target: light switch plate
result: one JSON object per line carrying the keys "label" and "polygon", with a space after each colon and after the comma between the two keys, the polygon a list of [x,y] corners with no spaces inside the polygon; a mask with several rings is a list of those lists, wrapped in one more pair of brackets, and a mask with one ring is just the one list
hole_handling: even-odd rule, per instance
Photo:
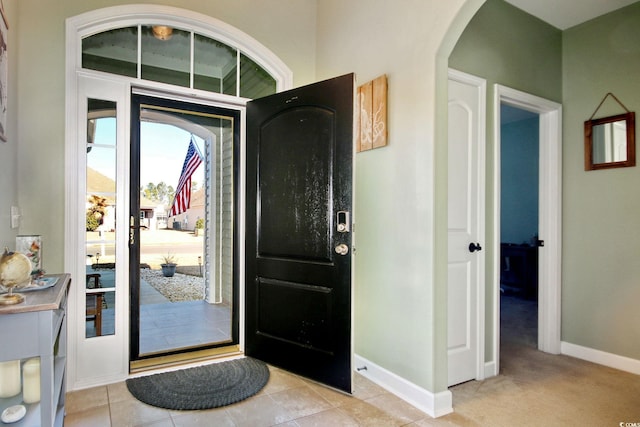
{"label": "light switch plate", "polygon": [[17,206],[12,206],[11,209],[11,228],[15,229],[19,227],[20,217],[20,210]]}

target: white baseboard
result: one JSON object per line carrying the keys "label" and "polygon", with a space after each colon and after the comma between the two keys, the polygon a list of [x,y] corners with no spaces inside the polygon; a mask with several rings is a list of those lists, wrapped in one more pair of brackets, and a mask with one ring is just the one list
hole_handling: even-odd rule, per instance
{"label": "white baseboard", "polygon": [[448,390],[435,394],[416,385],[393,373],[358,355],[354,355],[356,368],[366,367],[366,369],[359,369],[358,373],[380,386],[422,411],[435,418],[448,414],[453,412],[452,403],[452,393]]}
{"label": "white baseboard", "polygon": [[484,369],[484,379],[488,378],[493,377],[498,375],[497,369],[497,365],[494,360],[490,362],[485,362]]}
{"label": "white baseboard", "polygon": [[582,346],[566,342],[561,342],[561,353],[570,356],[588,361],[610,367],[635,374],[640,375],[640,360],[638,360]]}

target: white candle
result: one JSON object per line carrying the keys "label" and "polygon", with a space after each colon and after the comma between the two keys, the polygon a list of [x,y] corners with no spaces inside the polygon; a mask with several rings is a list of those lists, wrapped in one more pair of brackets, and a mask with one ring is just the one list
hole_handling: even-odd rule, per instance
{"label": "white candle", "polygon": [[5,398],[12,397],[20,393],[21,389],[20,366],[20,360],[0,362],[0,398]]}
{"label": "white candle", "polygon": [[23,401],[28,404],[40,401],[40,358],[33,358],[26,361],[23,366]]}

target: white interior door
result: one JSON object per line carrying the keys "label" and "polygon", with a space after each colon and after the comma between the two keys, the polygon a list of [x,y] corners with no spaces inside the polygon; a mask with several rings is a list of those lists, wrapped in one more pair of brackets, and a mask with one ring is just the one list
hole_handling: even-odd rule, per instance
{"label": "white interior door", "polygon": [[481,248],[484,244],[485,130],[485,112],[486,84],[484,80],[450,69],[449,74],[448,179],[448,382],[451,386],[471,379],[483,379],[484,344],[484,252]]}

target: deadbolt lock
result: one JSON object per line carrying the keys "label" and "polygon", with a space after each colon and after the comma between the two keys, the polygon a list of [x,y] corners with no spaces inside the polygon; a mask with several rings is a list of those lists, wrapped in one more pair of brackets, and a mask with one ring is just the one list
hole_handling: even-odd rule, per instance
{"label": "deadbolt lock", "polygon": [[350,231],[350,215],[348,211],[338,211],[336,214],[337,231],[341,233],[346,233]]}

